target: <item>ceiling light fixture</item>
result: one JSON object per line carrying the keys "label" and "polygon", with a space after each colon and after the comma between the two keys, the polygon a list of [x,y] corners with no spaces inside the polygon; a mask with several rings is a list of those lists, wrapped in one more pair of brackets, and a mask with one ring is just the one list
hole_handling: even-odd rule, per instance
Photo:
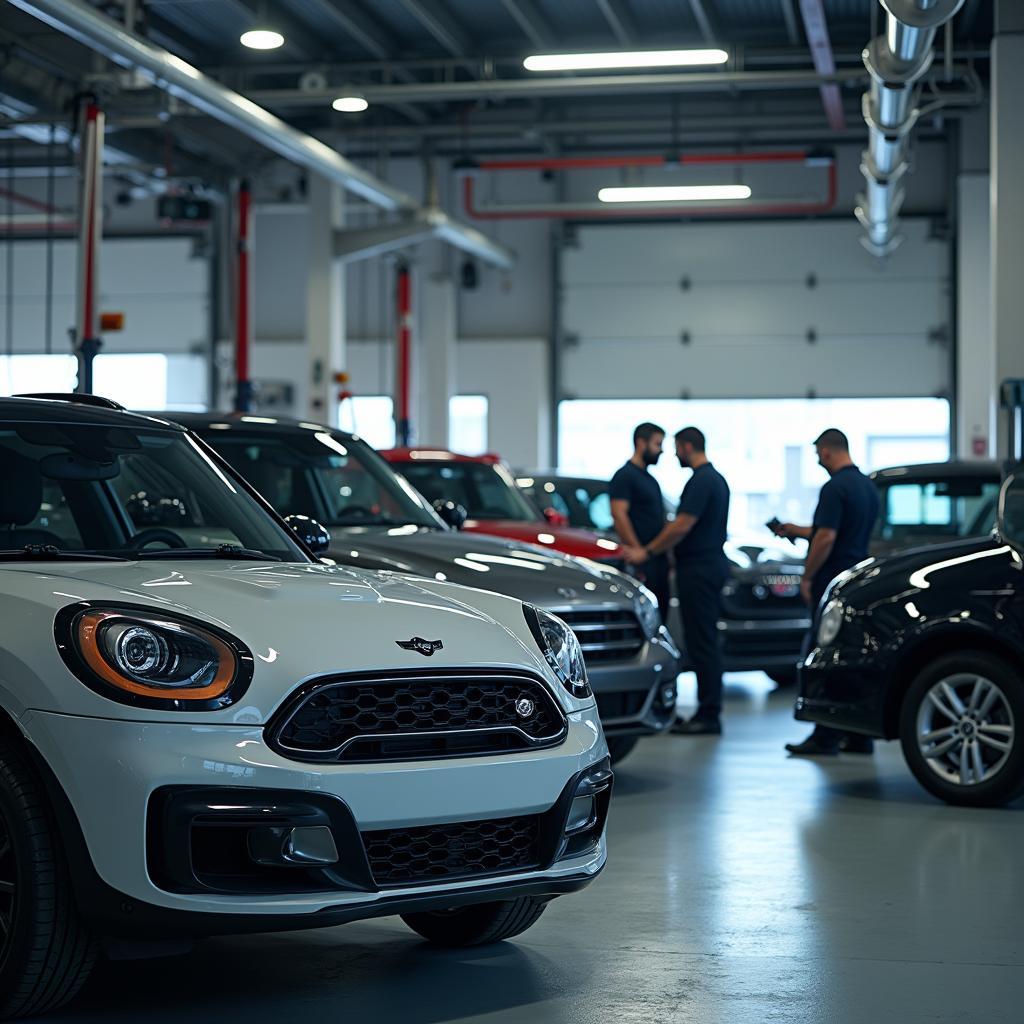
{"label": "ceiling light fixture", "polygon": [[751,197],[751,188],[746,185],[707,185],[703,186],[648,186],[606,187],[599,190],[598,198],[601,202],[610,203],[637,202],[691,202],[725,200],[744,200]]}
{"label": "ceiling light fixture", "polygon": [[728,59],[728,52],[717,48],[699,49],[590,53],[544,54],[527,56],[523,62],[524,69],[531,71],[561,71],[689,66],[724,64]]}
{"label": "ceiling light fixture", "polygon": [[332,105],[333,109],[337,111],[349,113],[356,113],[364,111],[368,108],[369,104],[365,97],[356,90],[346,89],[344,93],[333,100]]}
{"label": "ceiling light fixture", "polygon": [[241,44],[248,48],[256,50],[271,50],[279,48],[284,44],[284,36],[275,30],[267,28],[255,28],[242,33],[240,40]]}

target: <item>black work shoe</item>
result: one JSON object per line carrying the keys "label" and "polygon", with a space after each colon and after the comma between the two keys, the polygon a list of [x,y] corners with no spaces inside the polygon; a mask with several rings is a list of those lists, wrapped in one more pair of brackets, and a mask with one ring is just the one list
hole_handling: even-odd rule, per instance
{"label": "black work shoe", "polygon": [[812,735],[801,743],[795,744],[786,744],[785,748],[791,755],[802,756],[836,756],[838,752],[836,747],[823,745]]}
{"label": "black work shoe", "polygon": [[841,753],[861,754],[869,755],[874,753],[874,742],[871,737],[854,734],[847,734],[840,739],[838,748]]}
{"label": "black work shoe", "polygon": [[678,719],[670,729],[671,733],[677,735],[720,735],[722,730],[720,721],[716,718],[695,717],[689,720]]}

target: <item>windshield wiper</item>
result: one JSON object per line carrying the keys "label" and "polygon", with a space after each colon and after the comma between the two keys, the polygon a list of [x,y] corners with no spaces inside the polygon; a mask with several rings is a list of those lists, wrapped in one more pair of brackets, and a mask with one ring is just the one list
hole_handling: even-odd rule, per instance
{"label": "windshield wiper", "polygon": [[134,554],[134,558],[140,560],[150,559],[169,560],[180,558],[197,559],[201,558],[281,562],[282,558],[262,551],[231,544],[222,544],[211,548],[171,548],[141,551]]}
{"label": "windshield wiper", "polygon": [[0,550],[0,561],[35,560],[45,561],[52,560],[93,561],[129,561],[128,557],[122,556],[75,551],[62,550],[53,545],[35,544],[30,544],[18,549]]}

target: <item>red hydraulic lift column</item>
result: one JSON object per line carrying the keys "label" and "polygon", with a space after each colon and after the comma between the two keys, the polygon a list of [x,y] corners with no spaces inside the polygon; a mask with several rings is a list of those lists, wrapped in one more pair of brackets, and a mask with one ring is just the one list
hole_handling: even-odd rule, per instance
{"label": "red hydraulic lift column", "polygon": [[412,319],[411,272],[408,264],[403,261],[396,265],[396,321],[397,325],[396,348],[396,382],[395,405],[396,443],[399,447],[407,447],[411,441],[411,422],[410,415],[411,393],[411,329]]}
{"label": "red hydraulic lift column", "polygon": [[235,322],[236,331],[235,362],[236,387],[235,392],[235,411],[250,412],[252,404],[252,383],[250,377],[251,324],[250,315],[250,262],[249,258],[251,207],[251,189],[248,181],[244,180],[239,184],[237,195],[237,208],[236,299]]}
{"label": "red hydraulic lift column", "polygon": [[78,287],[75,336],[75,352],[78,362],[77,393],[91,394],[93,390],[93,362],[101,347],[96,313],[99,269],[99,242],[101,233],[103,141],[105,118],[95,99],[91,97],[84,100],[81,110],[80,133],[81,186],[79,210],[78,263]]}

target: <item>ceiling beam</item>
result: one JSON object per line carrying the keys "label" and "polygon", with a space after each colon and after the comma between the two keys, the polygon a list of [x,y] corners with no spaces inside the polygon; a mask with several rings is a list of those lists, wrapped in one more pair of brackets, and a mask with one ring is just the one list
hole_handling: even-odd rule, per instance
{"label": "ceiling beam", "polygon": [[597,5],[618,41],[622,46],[634,46],[638,37],[638,33],[635,22],[631,14],[626,8],[622,0],[596,0]]}
{"label": "ceiling beam", "polygon": [[556,46],[556,34],[533,0],[502,0],[503,5],[535,47],[541,50],[553,50]]}
{"label": "ceiling beam", "polygon": [[418,20],[436,41],[452,56],[464,56],[473,52],[473,43],[467,31],[438,0],[399,0],[403,7]]}
{"label": "ceiling beam", "polygon": [[787,36],[789,43],[794,46],[798,45],[800,41],[800,36],[794,4],[794,0],[779,0],[782,14],[785,24]]}
{"label": "ceiling beam", "polygon": [[691,11],[703,37],[708,43],[715,43],[721,37],[716,20],[711,10],[710,0],[689,0]]}
{"label": "ceiling beam", "polygon": [[[823,76],[834,75],[836,67],[822,0],[799,0],[804,29],[816,71]],[[839,132],[846,127],[839,87],[834,81],[823,81],[820,87],[821,98],[830,128]]]}

